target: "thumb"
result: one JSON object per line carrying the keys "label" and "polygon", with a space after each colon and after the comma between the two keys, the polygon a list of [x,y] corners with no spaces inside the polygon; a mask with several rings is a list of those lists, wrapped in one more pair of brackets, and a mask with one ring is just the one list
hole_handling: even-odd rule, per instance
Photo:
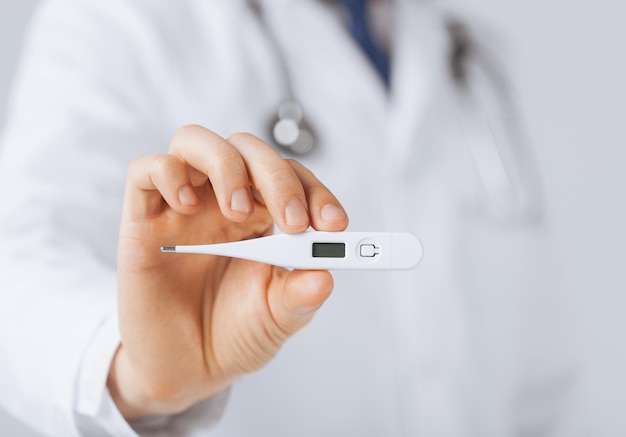
{"label": "thumb", "polygon": [[279,327],[287,336],[291,336],[310,321],[318,308],[322,305],[331,294],[333,287],[333,277],[328,271],[315,271],[293,270],[286,275],[282,289],[278,291],[271,310],[275,320]]}

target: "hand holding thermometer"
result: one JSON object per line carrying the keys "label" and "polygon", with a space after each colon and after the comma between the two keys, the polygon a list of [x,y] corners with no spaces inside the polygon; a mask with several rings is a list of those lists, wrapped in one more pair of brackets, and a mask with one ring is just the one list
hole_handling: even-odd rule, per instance
{"label": "hand holding thermometer", "polygon": [[161,252],[206,254],[239,258],[283,267],[310,270],[406,270],[414,268],[420,261],[423,255],[423,248],[421,243],[415,236],[405,233],[332,232],[311,231],[298,234],[281,234],[229,243],[197,245],[161,246]]}

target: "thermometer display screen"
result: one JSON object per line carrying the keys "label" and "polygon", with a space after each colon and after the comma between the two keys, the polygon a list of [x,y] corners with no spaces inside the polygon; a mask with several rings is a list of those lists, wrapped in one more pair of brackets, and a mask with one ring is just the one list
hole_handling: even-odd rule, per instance
{"label": "thermometer display screen", "polygon": [[313,243],[312,248],[312,256],[316,258],[345,258],[345,243]]}

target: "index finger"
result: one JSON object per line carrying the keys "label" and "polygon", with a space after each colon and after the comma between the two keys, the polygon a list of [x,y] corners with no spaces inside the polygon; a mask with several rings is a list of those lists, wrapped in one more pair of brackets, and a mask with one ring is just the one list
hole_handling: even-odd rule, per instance
{"label": "index finger", "polygon": [[348,215],[338,200],[326,186],[307,168],[296,160],[287,160],[288,164],[291,166],[301,182],[306,196],[310,211],[309,213],[312,227],[317,230],[326,231],[342,231],[346,229],[348,224]]}
{"label": "index finger", "polygon": [[259,138],[247,133],[238,133],[230,136],[227,141],[240,152],[248,172],[249,178],[253,186],[261,195],[265,204],[278,227],[285,233],[295,233],[304,231],[310,226],[309,207],[302,183],[293,169],[277,152]]}
{"label": "index finger", "polygon": [[243,222],[251,217],[254,209],[248,176],[246,167],[238,150],[216,133],[197,125],[189,125],[179,129],[172,142],[169,153],[179,158],[195,170],[189,174],[194,185],[208,178],[223,216],[234,222]]}

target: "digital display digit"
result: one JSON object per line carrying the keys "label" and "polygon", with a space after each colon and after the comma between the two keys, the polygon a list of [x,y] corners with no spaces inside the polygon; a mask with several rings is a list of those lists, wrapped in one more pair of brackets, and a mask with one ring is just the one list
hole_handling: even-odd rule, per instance
{"label": "digital display digit", "polygon": [[316,258],[345,258],[345,243],[313,243],[312,248],[312,256]]}

